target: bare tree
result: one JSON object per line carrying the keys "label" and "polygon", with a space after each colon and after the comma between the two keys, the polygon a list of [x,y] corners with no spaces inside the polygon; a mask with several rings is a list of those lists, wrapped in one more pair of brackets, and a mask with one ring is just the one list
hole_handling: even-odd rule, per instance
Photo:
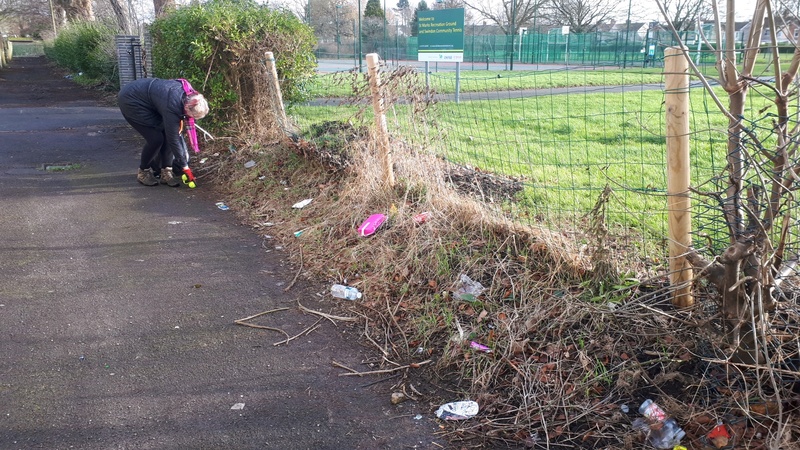
{"label": "bare tree", "polygon": [[46,0],[0,0],[0,24],[3,30],[12,34],[27,35],[37,35],[52,30],[52,24],[50,14],[49,5]]}
{"label": "bare tree", "polygon": [[[720,299],[720,311],[725,331],[724,342],[732,361],[750,364],[772,363],[784,356],[771,354],[769,313],[774,309],[776,301],[782,300],[792,277],[796,277],[800,247],[796,230],[800,173],[800,153],[797,145],[800,134],[797,106],[789,101],[796,92],[795,82],[800,64],[800,49],[796,48],[788,65],[782,65],[778,52],[776,14],[769,0],[758,0],[741,63],[737,62],[734,0],[727,0],[726,17],[722,20],[715,4],[715,42],[706,44],[716,49],[718,81],[728,96],[727,103],[721,100],[684,50],[684,55],[696,76],[704,83],[708,94],[729,122],[725,131],[727,164],[716,190],[695,188],[696,198],[716,206],[727,233],[728,247],[722,250],[690,248],[686,256],[699,276],[715,287]],[[772,48],[771,67],[774,82],[756,78],[753,73],[764,33],[768,35],[767,48]],[[773,98],[773,107],[754,111],[746,111],[747,97],[752,89],[758,97]],[[657,0],[665,19],[669,19],[662,0]],[[677,27],[672,31],[679,42]],[[760,127],[747,124],[763,123]]]}
{"label": "bare tree", "polygon": [[404,27],[408,26],[410,20],[413,14],[413,11],[410,4],[409,0],[399,0],[395,9],[397,16],[401,19],[401,23]]}
{"label": "bare tree", "polygon": [[465,0],[444,0],[439,3],[434,3],[432,9],[449,9],[464,8],[464,16],[465,14],[464,22],[465,24],[472,23],[473,19],[472,9],[466,6]]}
{"label": "bare tree", "polygon": [[109,0],[112,9],[119,29],[123,33],[129,35],[133,33],[133,29],[127,0]]}
{"label": "bare tree", "polygon": [[593,31],[599,24],[604,23],[613,17],[620,7],[620,2],[617,0],[546,0],[544,15],[553,25],[569,25],[571,33],[585,33]]}
{"label": "bare tree", "polygon": [[[541,15],[545,6],[551,0],[504,0],[500,3],[489,0],[465,0],[463,4],[475,10],[495,24],[502,30],[504,34],[516,34],[520,26],[531,22],[537,13]],[[512,22],[515,28],[512,30]]]}
{"label": "bare tree", "polygon": [[311,15],[312,25],[316,36],[333,40],[339,39],[343,36],[348,35],[352,36],[352,24],[355,17],[355,8],[346,0],[317,0],[312,6]]}
{"label": "bare tree", "polygon": [[81,21],[94,21],[95,17],[92,2],[91,0],[54,0],[54,5],[60,14],[60,20],[62,25],[68,22]]}
{"label": "bare tree", "polygon": [[175,0],[153,0],[153,4],[156,17],[161,17],[167,13],[170,10],[175,8]]}
{"label": "bare tree", "polygon": [[711,3],[706,0],[662,0],[664,9],[669,20],[677,31],[687,31],[695,29],[698,20],[702,20],[709,19],[712,12]]}

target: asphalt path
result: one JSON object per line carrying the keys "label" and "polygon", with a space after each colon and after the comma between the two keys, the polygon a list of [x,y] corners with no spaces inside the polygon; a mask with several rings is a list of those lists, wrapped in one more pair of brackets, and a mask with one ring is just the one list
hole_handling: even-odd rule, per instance
{"label": "asphalt path", "polygon": [[258,318],[255,323],[283,329],[292,336],[315,324],[319,317],[299,312],[297,304],[331,313],[337,301],[324,294],[325,284],[300,282],[285,292],[296,272],[279,249],[263,248],[260,236],[239,224],[231,211],[218,210],[212,187],[201,183],[197,189],[141,186],[135,179],[141,141],[124,121],[117,108],[48,70],[41,58],[18,58],[0,74],[0,332],[0,449],[367,449],[440,448],[433,433],[437,428],[430,404],[409,402],[394,406],[389,403],[389,382],[363,387],[379,378],[340,377],[332,359],[358,370],[374,370],[362,362],[374,355],[359,343],[358,331],[322,320],[318,329],[285,345],[272,345],[285,337],[279,333],[234,325],[236,319],[277,308],[291,308]]}

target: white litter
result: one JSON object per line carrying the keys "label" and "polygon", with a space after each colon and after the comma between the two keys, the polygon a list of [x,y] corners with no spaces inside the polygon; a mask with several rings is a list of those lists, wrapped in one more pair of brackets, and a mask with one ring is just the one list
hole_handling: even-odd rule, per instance
{"label": "white litter", "polygon": [[474,401],[457,401],[442,405],[437,409],[435,413],[437,417],[443,420],[465,420],[474,417],[479,411],[479,405]]}
{"label": "white litter", "polygon": [[479,282],[473,280],[465,274],[461,274],[459,282],[455,291],[454,290],[454,295],[457,299],[469,301],[474,301],[486,288]]}
{"label": "white litter", "polygon": [[306,199],[296,203],[292,206],[292,208],[299,209],[303,208],[312,202],[313,199]]}
{"label": "white litter", "polygon": [[243,410],[245,405],[245,403],[236,403],[229,409],[234,410]]}

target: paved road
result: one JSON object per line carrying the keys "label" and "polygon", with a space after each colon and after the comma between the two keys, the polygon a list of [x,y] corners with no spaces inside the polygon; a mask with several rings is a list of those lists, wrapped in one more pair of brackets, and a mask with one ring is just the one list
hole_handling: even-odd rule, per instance
{"label": "paved road", "polygon": [[[140,143],[115,107],[107,107],[69,81],[51,75],[39,59],[18,59],[0,75],[0,291],[0,449],[363,449],[438,448],[431,433],[437,428],[428,403],[390,406],[386,383],[368,388],[361,387],[377,378],[339,377],[330,359],[367,371],[356,331],[322,322],[322,328],[285,346],[274,346],[280,334],[235,325],[233,320],[282,306],[292,310],[268,315],[260,323],[298,333],[317,320],[296,310],[297,299],[312,308],[330,311],[334,300],[316,296],[325,286],[297,284],[287,295],[283,289],[296,273],[279,251],[265,252],[258,236],[237,224],[232,212],[216,209],[217,198],[207,185],[194,190],[143,186],[134,181]],[[42,170],[51,165],[69,170]],[[244,409],[230,409],[239,402]]]}

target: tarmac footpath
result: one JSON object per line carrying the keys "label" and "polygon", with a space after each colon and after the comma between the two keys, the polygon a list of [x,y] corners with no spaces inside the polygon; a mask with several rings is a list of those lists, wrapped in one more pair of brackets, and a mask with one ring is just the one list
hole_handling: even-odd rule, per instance
{"label": "tarmac footpath", "polygon": [[285,345],[273,346],[285,335],[236,325],[234,320],[276,308],[290,308],[260,318],[258,323],[283,329],[291,336],[314,324],[319,317],[301,314],[296,304],[329,312],[336,300],[315,295],[327,287],[299,282],[285,293],[296,272],[279,251],[265,252],[260,237],[237,222],[232,212],[218,209],[213,191],[201,181],[198,189],[141,186],[135,178],[142,142],[114,106],[51,71],[44,58],[17,58],[0,76],[0,449],[439,449],[447,445],[433,434],[438,428],[429,405],[409,402],[394,406],[389,403],[388,383],[364,388],[377,377],[340,377],[331,360],[366,371],[357,331],[322,320],[319,329]]}

